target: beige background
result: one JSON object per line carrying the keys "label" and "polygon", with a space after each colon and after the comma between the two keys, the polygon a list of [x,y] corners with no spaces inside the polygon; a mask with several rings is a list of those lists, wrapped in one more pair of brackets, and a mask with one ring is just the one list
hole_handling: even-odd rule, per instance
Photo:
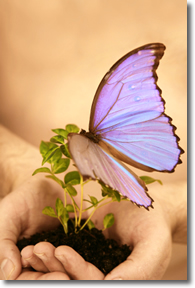
{"label": "beige background", "polygon": [[[38,147],[41,140],[48,140],[52,135],[50,128],[62,128],[69,123],[74,123],[87,130],[90,109],[94,94],[101,79],[110,67],[122,56],[131,50],[145,44],[152,42],[161,42],[165,44],[167,49],[158,69],[159,85],[163,92],[163,96],[166,101],[166,113],[173,118],[173,122],[177,127],[177,134],[181,137],[180,145],[186,152],[187,146],[187,83],[186,79],[187,27],[187,10],[186,1],[182,0],[74,0],[35,0],[31,1],[19,0],[0,0],[0,122],[20,136]],[[163,279],[186,279],[186,268],[187,258],[185,245],[174,245],[172,262]],[[182,156],[183,164],[178,166],[174,174],[162,174],[156,173],[158,178],[165,182],[181,180],[186,182],[187,166],[187,152]]]}

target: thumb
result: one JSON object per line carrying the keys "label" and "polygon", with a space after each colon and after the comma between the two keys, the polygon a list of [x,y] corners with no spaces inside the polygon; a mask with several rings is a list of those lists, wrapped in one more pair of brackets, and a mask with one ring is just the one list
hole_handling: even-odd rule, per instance
{"label": "thumb", "polygon": [[18,277],[21,272],[22,267],[21,264],[21,257],[19,249],[17,247],[14,242],[10,239],[5,238],[1,240],[0,241],[0,280],[14,280]]}
{"label": "thumb", "polygon": [[[17,219],[15,211],[11,205],[9,199],[9,195],[2,200],[1,199],[0,208],[0,229],[1,233],[0,234],[0,279],[5,280],[13,280],[17,278],[21,272],[22,267],[21,262],[21,257],[20,252],[16,245],[17,240],[19,232],[19,227],[21,227],[20,223],[15,219]],[[10,211],[14,211],[14,216],[10,215]]]}

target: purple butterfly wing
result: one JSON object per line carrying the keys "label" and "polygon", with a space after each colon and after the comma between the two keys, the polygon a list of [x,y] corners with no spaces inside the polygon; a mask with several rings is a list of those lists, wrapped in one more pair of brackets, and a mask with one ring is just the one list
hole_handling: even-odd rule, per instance
{"label": "purple butterfly wing", "polygon": [[138,168],[148,171],[156,170],[172,172],[176,164],[181,162],[178,156],[183,152],[178,145],[179,138],[174,134],[175,128],[171,123],[171,119],[164,114],[164,101],[161,96],[161,91],[157,85],[157,77],[156,70],[164,53],[165,45],[158,43],[143,46],[129,53],[116,62],[102,80],[96,92],[92,106],[90,119],[89,130],[95,134],[100,135],[101,139],[99,145],[110,152],[114,156],[123,161]]}
{"label": "purple butterfly wing", "polygon": [[84,179],[89,178],[95,179],[99,179],[112,188],[120,192],[122,195],[127,197],[133,202],[139,206],[143,206],[147,209],[151,206],[153,201],[151,197],[147,193],[147,189],[143,181],[138,177],[129,169],[126,166],[119,162],[104,151],[103,149],[86,137],[82,135],[71,133],[68,137],[68,145],[70,153],[80,173],[83,175]]}

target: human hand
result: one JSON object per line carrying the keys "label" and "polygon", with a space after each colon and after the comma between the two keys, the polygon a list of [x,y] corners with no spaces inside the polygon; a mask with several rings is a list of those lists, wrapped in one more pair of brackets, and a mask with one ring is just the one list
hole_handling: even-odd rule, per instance
{"label": "human hand", "polygon": [[[33,246],[34,245],[27,246],[21,251],[22,257],[22,265],[29,268],[33,267],[37,272],[43,272],[43,273],[63,271],[68,279],[75,280],[103,280],[104,274],[96,267],[92,264],[86,261],[75,251],[71,247],[67,246],[60,246],[56,248],[50,243],[46,242],[41,242]],[[31,276],[29,271],[29,277]]]}
{"label": "human hand", "polygon": [[[150,189],[150,194],[155,200],[154,209],[149,212],[138,208],[129,203],[124,202],[111,204],[105,208],[105,206],[96,211],[94,220],[99,226],[102,221],[102,217],[109,212],[114,212],[116,221],[113,227],[109,228],[105,233],[119,241],[133,246],[133,251],[128,260],[123,263],[114,269],[105,279],[112,279],[116,277],[124,279],[159,279],[164,272],[168,264],[170,256],[172,235],[174,236],[174,242],[180,240],[184,242],[187,228],[186,221],[187,216],[186,185],[183,186],[177,183],[177,187],[169,189],[165,185],[156,187]],[[30,177],[31,174],[41,161],[39,153],[37,149],[33,148],[12,135],[3,130],[3,133],[9,141],[4,141],[2,163],[0,167],[3,174],[2,183],[6,185],[0,188],[11,193],[2,199],[0,203],[0,229],[1,233],[0,238],[0,261],[1,269],[7,258],[12,261],[6,265],[6,278],[0,268],[0,275],[1,279],[9,278],[10,279],[38,277],[38,279],[46,277],[57,277],[53,275],[40,274],[40,272],[22,271],[21,256],[19,251],[16,246],[17,238],[24,236],[29,236],[41,230],[54,228],[59,223],[54,219],[46,220],[46,216],[38,213],[47,205],[52,205],[54,199],[60,197],[61,191],[58,190],[52,181],[48,181],[42,176]],[[74,259],[78,259],[76,252],[62,246],[55,249],[60,253],[55,255],[62,255],[61,259],[59,259],[65,270],[68,263],[74,263]],[[103,275],[97,271],[92,264],[87,264],[83,262],[84,267],[89,266],[85,271],[91,271],[90,276],[94,279]],[[77,263],[82,263],[81,257],[69,273],[71,278],[77,279],[75,268]],[[164,247],[167,253],[165,256]],[[5,162],[10,165],[4,165]],[[25,273],[20,275],[21,271]],[[128,230],[124,229],[128,226]]]}
{"label": "human hand", "polygon": [[[117,205],[117,203],[110,204],[110,210],[114,211],[115,219],[115,224],[107,230],[107,236],[111,238],[115,238],[118,242],[132,246],[133,250],[127,260],[111,271],[105,278],[105,280],[119,279],[128,280],[160,280],[165,272],[170,261],[172,246],[172,242],[187,243],[187,199],[186,190],[187,192],[186,182],[179,182],[175,184],[169,183],[162,186],[156,185],[150,185],[150,194],[155,201],[154,204],[154,209],[147,211],[142,208],[139,209],[133,205],[126,202],[120,203],[122,205]],[[102,212],[98,211],[101,215],[96,215],[100,220]]]}
{"label": "human hand", "polygon": [[[104,279],[107,280],[117,279],[130,280],[160,280],[165,272],[170,261],[172,246],[172,242],[186,243],[187,231],[187,207],[186,182],[179,182],[175,184],[169,183],[162,186],[156,185],[150,186],[150,194],[155,199],[154,208],[147,211],[141,207],[140,209],[132,204],[125,201],[119,204],[115,202],[96,211],[93,220],[101,229],[101,224],[105,213],[112,212],[114,211],[115,223],[111,228],[105,230],[106,237],[113,238],[122,244],[129,244],[133,249],[131,255],[122,263],[108,274]],[[71,256],[67,257],[65,248],[59,247],[61,255],[63,255],[63,259],[62,263],[66,269],[71,263]]]}
{"label": "human hand", "polygon": [[[6,259],[10,259],[4,269],[4,273],[0,269],[0,275],[1,279],[20,280],[63,280],[74,279],[69,268],[70,276],[68,274],[61,263],[54,255],[55,248],[49,243],[40,243],[35,246],[35,250],[32,250],[32,246],[27,246],[22,252],[22,263],[20,252],[16,246],[17,238],[28,237],[36,232],[52,229],[58,225],[58,220],[52,218],[48,221],[46,220],[46,216],[41,213],[43,208],[48,205],[52,205],[54,199],[60,197],[61,191],[55,190],[55,183],[48,181],[41,177],[32,177],[14,191],[5,197],[0,203],[0,219],[1,217],[0,229],[1,233],[0,238],[0,245],[1,249],[0,256],[1,269],[6,263]],[[87,264],[73,249],[68,252],[77,264],[77,273],[73,276],[77,279],[81,280],[81,277],[89,280],[91,275],[95,276],[98,279],[103,279],[103,274],[94,266],[89,266],[92,270],[92,274],[87,268]],[[35,268],[38,271],[33,271],[29,268],[30,266]],[[47,258],[39,255],[44,253]],[[38,255],[34,254],[33,252],[37,253]]]}
{"label": "human hand", "polygon": [[[0,279],[21,280],[31,280],[35,279],[40,280],[65,280],[70,279],[63,267],[57,259],[55,259],[55,269],[49,266],[42,271],[32,271],[28,268],[22,269],[21,255],[16,245],[19,238],[28,237],[36,232],[48,229],[52,229],[58,225],[58,220],[53,218],[47,221],[47,217],[41,213],[42,209],[48,205],[52,207],[54,199],[63,197],[62,192],[56,183],[46,179],[43,175],[36,175],[36,177],[31,177],[32,173],[40,164],[42,159],[38,150],[9,131],[4,127],[0,125],[1,138],[0,149],[1,153],[0,166],[0,200],[0,224]],[[41,270],[39,265],[38,269],[36,270]]]}
{"label": "human hand", "polygon": [[[172,241],[171,228],[165,216],[162,212],[160,207],[149,212],[141,208],[136,207],[132,204],[124,201],[119,204],[117,203],[113,203],[109,206],[110,211],[114,211],[115,220],[115,224],[110,228],[105,231],[106,237],[113,238],[120,243],[129,245],[134,249],[127,260],[122,263],[101,279],[108,280],[160,280],[162,277],[169,263],[171,255]],[[82,263],[81,256],[72,253],[72,248],[65,246],[61,246],[55,249],[55,257],[60,260],[64,268],[73,279],[77,279],[79,263]],[[98,280],[94,272],[92,264],[84,261],[84,258],[82,267],[86,266],[86,270],[91,271],[90,275],[92,280]],[[100,218],[106,213],[99,209],[92,221],[100,223],[104,220]],[[87,277],[84,273],[82,277]],[[35,245],[34,250],[37,249]],[[86,280],[88,278],[81,278]]]}
{"label": "human hand", "polygon": [[21,262],[21,256],[16,244],[17,240],[21,237],[25,236],[27,237],[42,229],[48,229],[57,225],[56,219],[51,219],[48,223],[40,212],[44,206],[50,203],[50,199],[54,197],[59,197],[59,192],[56,188],[50,191],[54,187],[41,177],[34,178],[32,177],[27,180],[8,195],[1,200],[0,205],[0,216],[1,220],[0,225],[0,229],[1,233],[0,238],[0,245],[1,249],[0,256],[1,269],[6,263],[5,259],[9,259],[9,263],[4,268],[6,276],[0,271],[1,279],[16,279],[19,275],[22,269]]}
{"label": "human hand", "polygon": [[[143,209],[139,209],[130,203],[127,202],[115,203],[110,204],[109,208],[110,212],[114,210],[115,216],[115,225],[105,231],[107,237],[114,238],[121,243],[130,245],[133,249],[131,255],[121,264],[110,272],[106,277],[95,267],[90,263],[87,262],[71,248],[66,246],[62,246],[55,248],[49,245],[45,251],[43,247],[44,243],[40,243],[31,248],[31,256],[33,255],[32,250],[39,255],[44,251],[54,255],[61,263],[71,279],[91,279],[96,280],[101,279],[110,280],[114,279],[133,280],[160,280],[167,268],[171,256],[172,238],[177,242],[180,240],[185,241],[180,237],[182,233],[178,233],[177,228],[182,226],[178,222],[179,218],[177,214],[181,214],[181,210],[176,213],[175,208],[179,206],[179,202],[183,201],[185,208],[185,184],[177,187],[177,190],[173,187],[164,187],[170,196],[165,198],[155,195],[155,209],[148,211]],[[98,210],[93,220],[100,226],[104,214],[109,211]],[[176,190],[179,201],[173,201],[175,192]],[[35,269],[39,271],[42,269],[36,261]],[[158,187],[159,196],[163,191]],[[24,248],[30,252],[30,246]],[[78,272],[78,266],[83,268]],[[154,187],[150,192],[155,189]],[[180,187],[180,192],[178,187]],[[182,192],[184,192],[182,197]]]}

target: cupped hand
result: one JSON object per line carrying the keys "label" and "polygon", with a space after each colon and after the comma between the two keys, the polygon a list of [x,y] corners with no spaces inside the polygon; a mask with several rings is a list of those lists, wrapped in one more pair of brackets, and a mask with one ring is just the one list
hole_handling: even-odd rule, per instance
{"label": "cupped hand", "polygon": [[44,273],[48,273],[61,272],[66,273],[66,277],[72,280],[103,280],[104,274],[96,267],[92,264],[86,261],[75,251],[71,247],[67,246],[60,246],[56,248],[50,243],[45,242],[41,242],[33,246],[27,246],[21,251],[22,257],[22,261],[23,267],[27,267],[29,268],[33,267],[36,271]]}
{"label": "cupped hand", "polygon": [[[187,224],[185,214],[187,215],[186,206],[186,184],[178,184],[175,188],[173,185],[160,187],[154,185],[150,191],[151,193],[155,191],[151,197],[155,198],[154,208],[148,211],[143,208],[139,208],[129,202],[112,203],[97,210],[94,216],[93,220],[99,228],[102,228],[103,217],[110,212],[114,212],[115,219],[115,223],[112,227],[105,230],[106,237],[113,238],[122,244],[127,244],[131,246],[132,252],[128,258],[122,263],[105,276],[93,265],[87,262],[71,248],[67,246],[61,246],[56,248],[49,246],[48,249],[44,250],[41,243],[32,248],[26,246],[26,251],[31,248],[35,253],[39,254],[37,257],[43,261],[42,257],[40,253],[53,254],[59,261],[66,272],[71,279],[116,280],[160,280],[165,272],[170,261],[172,246],[172,241],[181,242],[185,243],[186,239],[186,230]],[[34,268],[39,271],[40,267],[36,264]],[[183,231],[181,228],[183,224]]]}
{"label": "cupped hand", "polygon": [[[55,183],[40,176],[31,177],[21,185],[20,185],[0,202],[0,229],[1,233],[0,238],[0,245],[1,249],[0,254],[0,279],[19,280],[53,280],[86,279],[94,275],[98,279],[103,279],[103,274],[94,266],[90,266],[92,270],[91,274],[87,268],[87,263],[73,249],[68,251],[70,256],[76,264],[77,268],[76,273],[70,269],[65,269],[63,264],[61,262],[60,254],[57,254],[60,260],[55,255],[55,249],[51,244],[46,242],[37,244],[35,247],[31,246],[24,248],[21,254],[16,245],[17,240],[23,237],[29,237],[35,233],[55,228],[59,225],[59,221],[42,214],[42,209],[46,206],[53,206],[57,197],[63,199],[63,191],[56,186]],[[32,267],[37,271],[32,271],[31,267]]]}
{"label": "cupped hand", "polygon": [[[19,236],[26,237],[44,229],[51,229],[57,226],[58,222],[54,219],[47,220],[45,215],[40,212],[45,206],[53,204],[53,199],[59,197],[61,193],[56,189],[51,188],[47,181],[42,179],[32,179],[28,180],[1,201],[0,206],[0,215],[1,219],[0,228],[2,232],[0,238],[0,245],[1,249],[0,256],[1,269],[4,268],[4,274],[0,269],[1,279],[32,279],[52,280],[59,279],[108,280],[118,279],[129,280],[160,280],[166,270],[171,256],[172,240],[172,234],[177,224],[177,219],[173,203],[168,197],[160,198],[156,193],[155,198],[154,208],[147,212],[144,208],[139,208],[128,202],[112,203],[97,210],[93,220],[100,228],[104,215],[110,212],[114,212],[115,218],[115,224],[110,228],[105,231],[106,236],[115,239],[121,243],[130,245],[133,250],[131,254],[126,260],[104,277],[101,271],[91,264],[87,262],[71,248],[66,246],[62,246],[55,248],[48,243],[39,243],[33,247],[27,246],[22,252],[22,262],[20,253],[15,244]],[[36,271],[30,271],[32,266]],[[27,267],[22,270],[22,265]]]}
{"label": "cupped hand", "polygon": [[[109,208],[110,211],[114,212],[115,219],[115,223],[111,228],[107,229],[107,237],[114,238],[120,243],[129,244],[133,250],[128,259],[111,271],[105,278],[105,280],[121,279],[126,280],[161,280],[167,268],[170,261],[173,241],[182,243],[186,243],[187,232],[187,208],[186,183],[169,183],[162,186],[156,184],[150,185],[150,194],[155,201],[153,205],[155,208],[148,211],[143,208],[139,208],[132,204],[125,201],[119,204],[117,203],[112,203]],[[101,222],[101,218],[104,213],[103,211],[99,211],[97,216]]]}
{"label": "cupped hand", "polygon": [[1,249],[0,254],[0,266],[1,264],[0,275],[1,279],[16,279],[21,272],[22,267],[21,264],[21,256],[16,244],[17,240],[22,237],[28,237],[36,232],[54,227],[58,224],[56,219],[51,219],[48,222],[45,217],[41,212],[44,207],[48,205],[52,205],[54,199],[60,196],[60,192],[51,184],[42,177],[33,178],[32,176],[21,184],[13,191],[1,200],[0,205],[0,229],[1,233],[0,238],[0,245]]}
{"label": "cupped hand", "polygon": [[[142,208],[138,208],[129,202],[121,202],[120,204],[115,202],[109,205],[109,211],[101,209],[97,210],[92,221],[98,223],[99,228],[103,228],[101,224],[105,213],[114,212],[115,224],[110,228],[105,231],[106,237],[113,238],[122,244],[126,244],[131,246],[132,252],[128,258],[122,263],[111,271],[111,272],[102,278],[105,280],[160,280],[165,272],[170,260],[172,245],[172,232],[170,220],[168,219],[168,215],[165,215],[160,205],[156,203],[154,210],[148,211]],[[75,255],[70,247],[64,246],[59,246],[54,252],[56,256],[61,262],[67,272],[74,277],[77,277],[78,262],[82,263],[81,256]],[[97,274],[91,263],[86,263],[82,266],[91,272],[91,279],[97,280]],[[87,277],[84,273],[82,277]],[[83,258],[83,263],[85,262]]]}
{"label": "cupped hand", "polygon": [[105,278],[105,280],[160,280],[165,272],[170,261],[172,246],[172,241],[171,228],[168,222],[164,216],[160,208],[151,211],[147,211],[142,208],[133,207],[129,207],[128,203],[120,203],[124,206],[120,210],[117,206],[114,208],[116,221],[115,225],[108,231],[109,237],[113,237],[121,243],[130,245],[133,250],[129,257],[122,263],[110,272]]}
{"label": "cupped hand", "polygon": [[[119,203],[114,202],[97,210],[92,221],[101,229],[102,228],[103,218],[107,213],[114,213],[115,220],[115,224],[111,227],[105,230],[106,237],[113,238],[121,244],[127,244],[131,246],[132,252],[126,260],[115,268],[108,274],[104,278],[104,280],[161,280],[168,266],[171,257],[172,245],[173,241],[182,243],[186,243],[187,215],[186,203],[187,199],[186,194],[186,183],[181,183],[169,183],[162,186],[154,185],[150,187],[150,194],[155,200],[154,205],[154,209],[150,208],[150,212],[143,208],[139,208],[129,202],[123,201]],[[60,246],[55,250],[60,251],[61,258],[58,258],[67,270],[69,266],[76,274],[76,262],[74,267],[70,266],[73,260],[72,255],[68,253],[67,247]],[[89,270],[92,264],[88,263]],[[95,275],[90,276],[95,280]]]}

